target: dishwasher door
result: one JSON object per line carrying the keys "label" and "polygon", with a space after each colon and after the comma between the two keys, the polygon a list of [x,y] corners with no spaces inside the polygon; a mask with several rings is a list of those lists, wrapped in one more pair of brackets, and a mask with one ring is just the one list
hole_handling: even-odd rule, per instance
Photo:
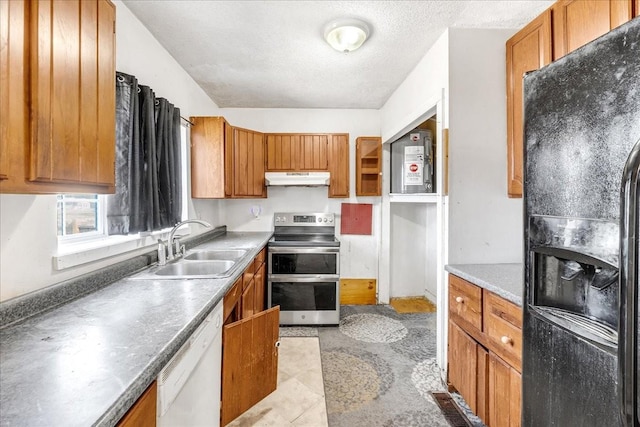
{"label": "dishwasher door", "polygon": [[222,317],[223,305],[221,301],[159,374],[157,382],[158,386],[157,425],[161,427],[190,426],[219,426],[220,420],[221,361],[222,339]]}

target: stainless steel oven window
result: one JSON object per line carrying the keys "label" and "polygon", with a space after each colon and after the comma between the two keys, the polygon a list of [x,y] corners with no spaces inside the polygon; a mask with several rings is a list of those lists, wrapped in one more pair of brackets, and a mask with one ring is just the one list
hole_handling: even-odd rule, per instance
{"label": "stainless steel oven window", "polygon": [[316,249],[284,248],[271,248],[269,253],[268,274],[270,275],[339,275],[339,249],[335,248]]}
{"label": "stainless steel oven window", "polygon": [[289,280],[284,279],[273,280],[269,280],[268,285],[268,302],[270,308],[279,304],[281,311],[335,311],[337,306],[339,282],[335,279],[309,279],[305,281],[297,278]]}

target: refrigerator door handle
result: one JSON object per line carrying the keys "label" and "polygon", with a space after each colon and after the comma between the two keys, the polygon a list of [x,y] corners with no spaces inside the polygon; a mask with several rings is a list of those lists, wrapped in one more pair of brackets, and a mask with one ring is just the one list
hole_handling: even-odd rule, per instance
{"label": "refrigerator door handle", "polygon": [[638,427],[637,388],[637,329],[636,325],[638,312],[638,245],[640,241],[638,221],[639,221],[640,183],[640,141],[638,141],[631,152],[625,165],[622,178],[621,191],[620,238],[620,283],[619,304],[620,312],[618,354],[618,386],[622,424],[626,427]]}

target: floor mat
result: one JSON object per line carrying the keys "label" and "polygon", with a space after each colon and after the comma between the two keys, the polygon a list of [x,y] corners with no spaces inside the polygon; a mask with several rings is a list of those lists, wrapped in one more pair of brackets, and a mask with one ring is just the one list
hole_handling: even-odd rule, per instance
{"label": "floor mat", "polygon": [[279,331],[279,337],[318,337],[318,328],[314,327],[298,326],[280,326]]}
{"label": "floor mat", "polygon": [[399,314],[389,306],[381,305],[369,306],[341,306],[340,326],[319,328],[320,347],[329,427],[392,427],[415,426],[450,427],[449,423],[431,395],[433,391],[445,392],[446,388],[440,378],[440,371],[436,362],[436,313]]}

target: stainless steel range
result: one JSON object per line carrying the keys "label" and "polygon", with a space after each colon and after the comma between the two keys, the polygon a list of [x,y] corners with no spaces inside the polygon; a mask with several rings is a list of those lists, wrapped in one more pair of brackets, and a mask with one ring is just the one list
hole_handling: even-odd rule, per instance
{"label": "stainless steel range", "polygon": [[335,236],[335,218],[333,213],[274,213],[274,235],[268,244],[268,307],[280,305],[280,325],[304,325],[339,324],[339,255],[340,243]]}

